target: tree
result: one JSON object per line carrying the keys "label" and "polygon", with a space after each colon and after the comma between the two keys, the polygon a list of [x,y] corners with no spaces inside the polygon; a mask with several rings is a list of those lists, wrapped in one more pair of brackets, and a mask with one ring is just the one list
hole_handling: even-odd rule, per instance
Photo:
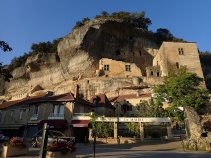
{"label": "tree", "polygon": [[4,52],[11,51],[12,51],[12,48],[8,45],[10,44],[5,43],[7,42],[1,41],[0,42],[0,47]]}
{"label": "tree", "polygon": [[197,111],[204,108],[209,98],[208,95],[208,90],[204,88],[201,87],[203,80],[202,78],[198,77],[196,73],[192,73],[188,71],[186,67],[181,67],[181,68],[174,70],[170,71],[168,75],[164,77],[163,84],[154,87],[153,90],[156,95],[155,100],[155,105],[158,106],[162,106],[163,101],[167,101],[169,103],[170,107],[168,111],[170,115],[177,115],[181,117],[183,117],[180,115],[184,114],[178,109],[184,108],[188,106],[192,107]]}
{"label": "tree", "polygon": [[[3,76],[5,81],[8,81],[9,82],[12,77],[12,76],[7,70],[7,68],[6,70],[0,61],[0,77]],[[12,49],[9,45],[10,44],[5,43],[7,42],[1,41],[0,42],[0,49],[1,49],[5,52],[13,50]]]}
{"label": "tree", "polygon": [[152,99],[151,98],[149,102],[144,100],[141,100],[139,104],[136,105],[137,109],[135,115],[135,116],[140,117],[164,117],[168,116],[165,111],[161,106],[157,106],[154,104],[154,100]]}

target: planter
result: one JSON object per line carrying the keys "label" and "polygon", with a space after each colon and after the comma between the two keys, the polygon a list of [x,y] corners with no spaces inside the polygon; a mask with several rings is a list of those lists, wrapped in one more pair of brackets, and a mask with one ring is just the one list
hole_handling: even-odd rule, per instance
{"label": "planter", "polygon": [[6,157],[20,155],[27,155],[29,151],[29,147],[19,148],[21,147],[15,147],[7,146],[3,146],[2,151],[2,157]]}
{"label": "planter", "polygon": [[76,152],[69,152],[65,154],[63,154],[60,152],[53,152],[47,151],[46,156],[46,158],[76,158]]}

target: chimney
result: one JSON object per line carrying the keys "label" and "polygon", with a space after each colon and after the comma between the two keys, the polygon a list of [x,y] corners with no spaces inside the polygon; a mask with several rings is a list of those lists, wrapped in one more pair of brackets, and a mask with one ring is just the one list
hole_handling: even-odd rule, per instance
{"label": "chimney", "polygon": [[76,99],[78,99],[79,89],[79,85],[77,84],[75,88],[74,97]]}

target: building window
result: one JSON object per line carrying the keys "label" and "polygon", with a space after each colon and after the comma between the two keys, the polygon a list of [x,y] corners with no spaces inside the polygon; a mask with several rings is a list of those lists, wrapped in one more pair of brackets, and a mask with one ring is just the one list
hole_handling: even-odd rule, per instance
{"label": "building window", "polygon": [[127,111],[132,111],[132,105],[127,105]]}
{"label": "building window", "polygon": [[64,105],[54,105],[53,110],[52,117],[63,117],[64,115]]}
{"label": "building window", "polygon": [[116,55],[120,55],[121,53],[119,49],[117,50],[116,51]]}
{"label": "building window", "polygon": [[151,71],[151,76],[153,76],[153,71]]}
{"label": "building window", "polygon": [[177,61],[176,63],[176,67],[178,70],[179,66],[179,63]]}
{"label": "building window", "polygon": [[131,70],[131,66],[129,65],[125,65],[125,70],[130,72]]}
{"label": "building window", "polygon": [[104,65],[104,71],[109,71],[109,65]]}
{"label": "building window", "polygon": [[36,118],[38,117],[39,110],[39,106],[37,105],[35,105],[35,108],[33,116],[31,117]]}
{"label": "building window", "polygon": [[179,54],[180,55],[184,55],[184,51],[183,48],[178,48]]}
{"label": "building window", "polygon": [[13,113],[15,112],[11,111],[10,112],[9,118],[12,120],[13,118]]}
{"label": "building window", "polygon": [[0,122],[1,122],[3,114],[4,113],[0,113]]}
{"label": "building window", "polygon": [[21,110],[19,116],[19,120],[21,120],[23,116],[23,110]]}

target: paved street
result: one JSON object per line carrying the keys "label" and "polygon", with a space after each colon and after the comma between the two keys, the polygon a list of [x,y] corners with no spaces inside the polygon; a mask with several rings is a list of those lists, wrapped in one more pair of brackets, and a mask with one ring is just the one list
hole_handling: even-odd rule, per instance
{"label": "paved street", "polygon": [[[211,157],[211,153],[205,152],[201,152],[185,151],[185,152],[182,150],[181,141],[175,141],[173,142],[151,142],[145,143],[131,144],[109,145],[105,144],[105,145],[100,144],[102,145],[97,144],[96,147],[96,158],[209,158]],[[77,147],[77,157],[80,158],[89,158],[93,157],[93,145],[91,144],[78,144]],[[38,158],[39,154],[39,148],[30,148],[30,150],[29,155],[25,156],[18,156],[18,158]]]}

